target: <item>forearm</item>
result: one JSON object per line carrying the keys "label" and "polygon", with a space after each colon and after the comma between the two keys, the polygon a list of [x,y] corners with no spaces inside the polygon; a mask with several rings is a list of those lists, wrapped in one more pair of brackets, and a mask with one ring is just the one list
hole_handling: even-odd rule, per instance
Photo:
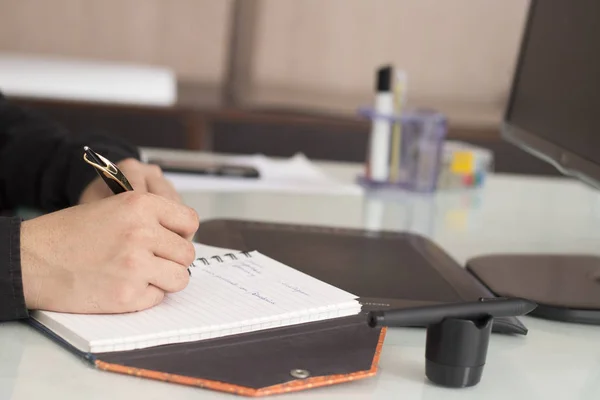
{"label": "forearm", "polygon": [[76,204],[84,188],[97,176],[93,169],[82,161],[83,146],[88,145],[115,163],[129,157],[140,158],[136,148],[116,139],[103,135],[84,134],[80,133],[76,135],[68,132],[61,126],[33,113],[8,102],[0,95],[0,208],[32,207],[45,211],[54,211]]}
{"label": "forearm", "polygon": [[0,321],[14,320],[19,319],[26,318],[28,315],[24,297],[21,268],[20,249],[20,228],[21,220],[16,217],[7,218],[0,217]]}

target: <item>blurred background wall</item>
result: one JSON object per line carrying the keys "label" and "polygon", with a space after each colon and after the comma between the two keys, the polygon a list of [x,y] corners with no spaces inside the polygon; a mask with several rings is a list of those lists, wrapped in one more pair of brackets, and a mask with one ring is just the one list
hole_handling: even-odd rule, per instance
{"label": "blurred background wall", "polygon": [[242,68],[248,70],[239,95],[243,103],[320,109],[353,114],[357,105],[372,102],[374,67],[388,61],[409,72],[410,98],[415,104],[435,107],[443,110],[456,122],[475,123],[497,123],[500,111],[504,105],[528,2],[523,0],[496,1],[492,0],[370,0],[303,0],[297,1],[263,0],[246,4],[247,8],[254,7],[254,26],[248,35],[243,35],[241,45],[253,48],[246,60],[241,60]]}
{"label": "blurred background wall", "polygon": [[[19,99],[30,105],[34,104],[76,128],[92,123],[133,138],[141,145],[158,145],[238,152],[261,152],[274,155],[287,155],[300,150],[313,157],[356,161],[364,156],[368,126],[356,116],[356,108],[372,102],[375,69],[381,64],[391,62],[409,73],[409,101],[412,105],[434,107],[449,116],[451,137],[493,147],[499,158],[499,166],[506,169],[516,162],[532,173],[552,173],[552,169],[518,151],[514,152],[499,139],[499,128],[528,5],[528,0],[223,0],[0,0],[0,53],[58,56],[100,62],[131,63],[168,69],[176,77],[177,103],[172,109],[157,111],[146,117],[102,104],[83,107],[29,99]],[[130,133],[132,124],[155,126],[159,115],[164,126],[163,130],[149,129],[145,135]],[[180,137],[170,142],[164,136]]]}
{"label": "blurred background wall", "polygon": [[232,0],[16,0],[0,0],[0,51],[42,55],[71,57],[77,59],[131,63],[166,67],[172,70],[180,81],[187,81],[203,86],[208,90],[218,87],[223,83],[227,66]]}

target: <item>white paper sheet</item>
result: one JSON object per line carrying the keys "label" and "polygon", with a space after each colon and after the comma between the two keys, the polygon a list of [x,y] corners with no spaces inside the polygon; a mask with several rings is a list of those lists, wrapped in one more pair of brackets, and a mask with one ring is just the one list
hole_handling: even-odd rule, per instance
{"label": "white paper sheet", "polygon": [[165,175],[174,185],[179,192],[194,191],[272,191],[302,193],[349,194],[360,194],[363,190],[357,185],[340,182],[328,176],[307,159],[303,154],[298,154],[286,160],[274,160],[262,155],[236,157],[227,162],[233,164],[240,164],[252,166],[258,169],[260,173],[260,179],[236,178],[218,177],[176,173],[166,173]]}

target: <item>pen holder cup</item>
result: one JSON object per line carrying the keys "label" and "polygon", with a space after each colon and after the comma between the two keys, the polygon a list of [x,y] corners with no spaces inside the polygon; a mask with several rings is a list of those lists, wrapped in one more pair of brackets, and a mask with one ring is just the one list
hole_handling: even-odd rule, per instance
{"label": "pen holder cup", "polygon": [[459,388],[474,386],[480,382],[486,360],[489,341],[492,329],[493,317],[488,317],[475,320],[449,318],[428,327],[427,332],[425,356],[426,360],[426,376],[432,382],[441,386]]}
{"label": "pen holder cup", "polygon": [[370,141],[364,175],[358,176],[357,181],[360,185],[368,189],[394,189],[415,192],[428,193],[436,190],[440,173],[442,153],[444,142],[447,132],[447,121],[444,115],[434,110],[428,109],[422,109],[408,110],[400,114],[382,114],[371,108],[360,108],[358,114],[364,117],[370,119],[374,125],[383,122],[388,124],[389,140],[388,152],[376,155],[390,168],[386,179],[373,179],[371,168],[372,160],[370,160],[371,148],[375,144]]}

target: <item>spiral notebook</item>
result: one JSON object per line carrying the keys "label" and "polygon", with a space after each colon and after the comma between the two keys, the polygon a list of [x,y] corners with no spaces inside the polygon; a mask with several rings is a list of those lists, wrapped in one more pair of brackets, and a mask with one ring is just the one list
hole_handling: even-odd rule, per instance
{"label": "spiral notebook", "polygon": [[224,253],[207,257],[200,255],[197,248],[197,258],[190,268],[191,275],[188,286],[180,292],[168,294],[161,304],[149,309],[134,313],[103,315],[88,315],[38,311],[32,312],[32,318],[59,337],[82,352],[99,353],[132,350],[177,343],[197,341],[256,331],[360,314],[361,306],[356,295],[349,293],[277,261],[257,251]]}

